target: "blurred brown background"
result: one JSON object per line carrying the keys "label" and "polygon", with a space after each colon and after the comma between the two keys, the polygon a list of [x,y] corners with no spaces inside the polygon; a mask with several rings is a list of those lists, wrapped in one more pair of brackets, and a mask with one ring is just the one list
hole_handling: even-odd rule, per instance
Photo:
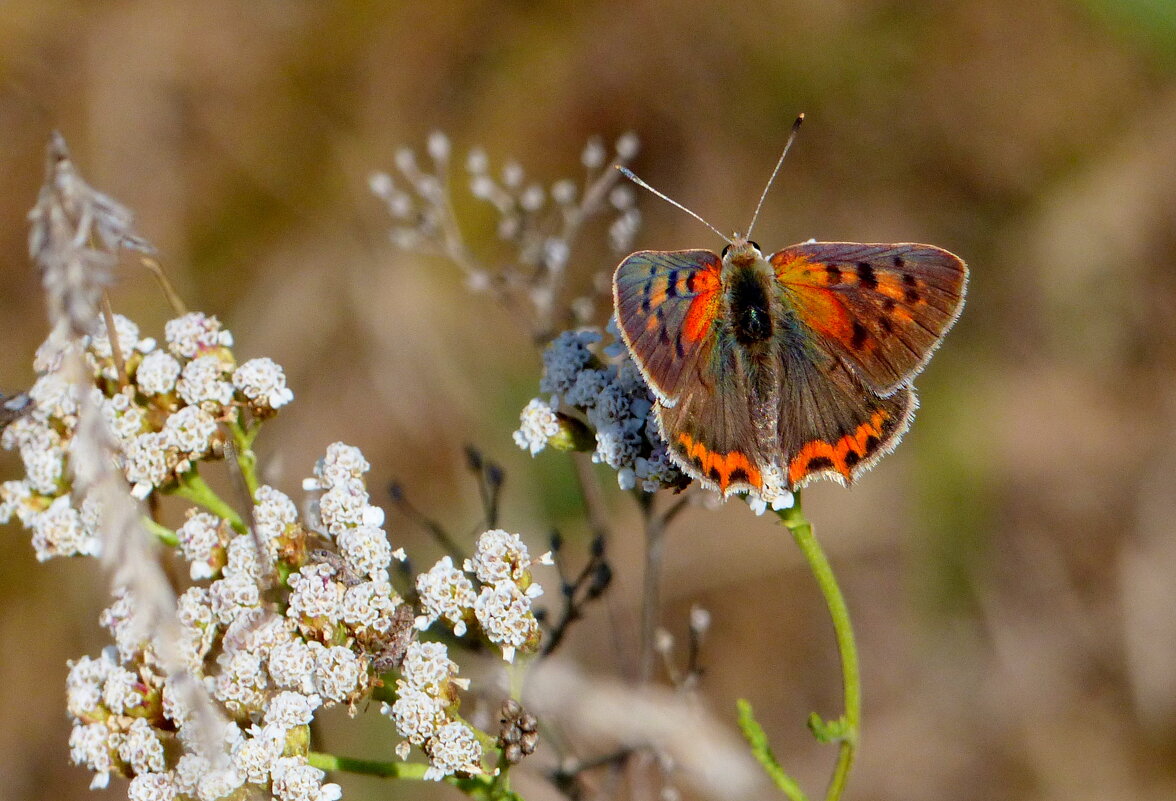
{"label": "blurred brown background", "polygon": [[[88,180],[132,207],[190,306],[217,314],[236,335],[239,358],[267,355],[284,365],[296,398],[258,441],[272,482],[293,495],[328,442],[359,444],[373,464],[372,494],[400,478],[417,506],[460,533],[472,530],[479,510],[461,448],[473,442],[508,469],[502,521],[539,549],[553,525],[567,533],[577,556],[585,529],[565,458],[546,452],[533,461],[510,442],[520,407],[537,392],[538,354],[501,306],[467,292],[451,264],[396,252],[386,240],[387,219],[365,186],[369,170],[391,169],[395,148],[446,130],[458,155],[483,144],[495,165],[516,156],[537,180],[576,176],[586,137],[637,131],[644,146],[634,166],[646,179],[727,230],[744,225],[797,112],[809,120],[764,209],[755,238],[771,250],[805,238],[932,242],[961,254],[972,268],[966,312],[918,384],[923,406],[903,446],[850,491],[825,484],[807,491],[806,507],[842,579],[860,638],[866,698],[862,751],[849,799],[1158,799],[1176,796],[1176,370],[1176,5],[1168,0],[658,2],[230,2],[6,0],[0,14],[0,306],[5,326],[0,381],[10,391],[31,381],[31,353],[47,331],[36,278],[25,257],[25,213],[35,200],[47,133],[60,128]],[[691,510],[674,525],[667,548],[665,626],[682,636],[691,603],[714,614],[702,690],[714,712],[730,725],[736,696],[753,701],[784,764],[817,796],[834,757],[803,729],[808,711],[840,711],[836,658],[826,614],[798,553],[782,531],[735,503],[720,513]],[[91,561],[34,562],[26,533],[6,527],[2,542],[0,796],[15,800],[121,797],[124,785],[94,797],[85,770],[69,766],[63,688],[67,658],[96,652],[107,642],[95,623],[106,585]],[[634,504],[601,474],[613,520],[614,589],[574,634],[565,652],[599,674],[633,675],[642,542]],[[639,248],[716,247],[713,234],[645,194]],[[145,272],[129,265],[114,295],[116,307],[157,337],[169,312]],[[366,723],[339,726],[328,748],[388,759],[393,729],[370,709]],[[454,790],[344,777],[345,798],[458,797]],[[425,567],[439,551],[418,529],[393,514],[388,532]],[[593,244],[575,252],[572,268],[586,275],[612,266]],[[19,469],[5,453],[4,478]]]}

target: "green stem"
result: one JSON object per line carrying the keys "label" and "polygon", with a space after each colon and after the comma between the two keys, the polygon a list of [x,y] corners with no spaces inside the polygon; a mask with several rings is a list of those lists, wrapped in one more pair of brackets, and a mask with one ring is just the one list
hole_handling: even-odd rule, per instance
{"label": "green stem", "polygon": [[176,547],[179,543],[178,536],[174,530],[160,524],[149,517],[143,516],[141,519],[144,526],[162,543],[170,547]]}
{"label": "green stem", "polygon": [[228,424],[234,440],[234,446],[238,465],[251,498],[256,498],[258,483],[256,467],[256,456],[252,448],[255,439],[260,430],[260,425],[255,421],[253,425],[247,429],[241,426],[238,421],[234,420]]}
{"label": "green stem", "polygon": [[777,512],[781,520],[789,530],[804,555],[819,586],[832,619],[841,663],[845,712],[838,721],[826,722],[815,715],[810,718],[810,726],[820,741],[839,741],[838,759],[826,793],[826,801],[837,801],[842,795],[855,757],[860,728],[861,706],[861,688],[858,655],[847,606],[828,560],[816,539],[811,524],[803,514],[800,496],[797,492],[794,507]]}
{"label": "green stem", "polygon": [[233,528],[239,533],[246,533],[247,529],[239,514],[213,491],[194,468],[180,477],[175,491],[176,495],[199,505],[221,518],[228,520]]}
{"label": "green stem", "polygon": [[413,779],[421,780],[429,766],[425,764],[396,761],[392,762],[356,759],[312,751],[306,756],[309,764],[325,771],[339,771],[390,778]]}

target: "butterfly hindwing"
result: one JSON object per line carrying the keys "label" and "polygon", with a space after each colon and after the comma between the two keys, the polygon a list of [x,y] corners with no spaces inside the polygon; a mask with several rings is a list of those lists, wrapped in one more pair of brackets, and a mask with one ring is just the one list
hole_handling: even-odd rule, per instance
{"label": "butterfly hindwing", "polygon": [[916,244],[874,244],[813,242],[791,246],[771,256],[770,261],[779,282],[799,320],[816,335],[816,339],[855,369],[869,387],[882,395],[895,393],[920,371],[962,308],[967,271],[961,259],[938,247]]}
{"label": "butterfly hindwing", "polygon": [[776,438],[769,428],[757,426],[756,421],[771,420],[775,415],[774,390],[765,392],[763,379],[748,362],[745,353],[729,344],[719,343],[694,365],[687,378],[687,385],[674,406],[657,405],[658,420],[663,437],[675,461],[687,474],[712,484],[725,494],[740,489],[762,489],[766,467],[779,459],[776,449]]}
{"label": "butterfly hindwing", "polygon": [[799,352],[791,348],[781,348],[780,355],[784,376],[778,401],[777,446],[784,459],[787,483],[792,488],[800,487],[819,477],[827,477],[842,483],[850,483],[896,445],[910,424],[917,401],[911,388],[904,386],[886,396],[881,396],[867,387],[853,368],[837,354],[818,347]]}
{"label": "butterfly hindwing", "polygon": [[619,264],[614,277],[614,299],[619,329],[634,358],[651,387],[660,399],[668,405],[675,404],[699,360],[708,358],[715,342],[714,323],[721,302],[720,279],[722,264],[718,256],[706,250],[669,251],[638,251]]}

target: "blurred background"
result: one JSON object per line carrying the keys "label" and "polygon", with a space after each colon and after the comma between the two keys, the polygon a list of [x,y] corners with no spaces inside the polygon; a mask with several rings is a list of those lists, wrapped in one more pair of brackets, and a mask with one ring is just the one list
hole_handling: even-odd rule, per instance
{"label": "blurred background", "polygon": [[[31,354],[47,332],[38,280],[27,260],[25,215],[36,199],[49,131],[62,131],[85,178],[131,207],[189,306],[216,314],[235,333],[239,359],[268,355],[283,365],[296,397],[257,442],[270,482],[294,496],[328,443],[341,439],[364,449],[376,502],[397,479],[417,507],[469,541],[481,509],[462,449],[472,443],[507,469],[501,522],[540,550],[553,527],[568,536],[568,561],[582,557],[587,530],[566,456],[547,452],[532,460],[510,441],[521,407],[538,392],[539,351],[506,308],[467,289],[452,263],[392,247],[387,214],[366,187],[371,170],[391,170],[398,146],[422,150],[430,130],[449,134],[458,166],[471,146],[483,146],[495,168],[514,157],[536,181],[580,176],[584,141],[634,131],[643,143],[635,171],[724,230],[744,227],[797,112],[809,118],[756,225],[766,251],[806,239],[931,242],[960,254],[972,268],[966,311],[918,383],[923,408],[902,446],[849,491],[827,483],[805,491],[806,509],[843,583],[861,646],[866,708],[860,755],[849,799],[1155,799],[1176,797],[1176,114],[1176,5],[1167,0],[669,2],[227,2],[5,0],[0,22],[0,306],[5,328],[0,383],[9,392],[32,382]],[[668,533],[662,624],[683,641],[692,604],[712,613],[700,693],[723,725],[733,726],[735,697],[751,699],[784,765],[817,797],[835,756],[804,729],[807,713],[842,710],[832,630],[812,578],[785,532],[736,502],[718,512],[691,508]],[[64,660],[101,650],[106,581],[89,559],[36,564],[26,533],[12,525],[0,537],[0,705],[10,723],[0,729],[0,795],[15,800],[123,797],[125,784],[93,796],[86,770],[68,765]],[[573,633],[563,652],[595,675],[633,676],[643,557],[639,513],[610,472],[600,472],[616,584]],[[718,247],[700,224],[645,193],[636,248]],[[115,307],[157,338],[170,313],[146,271],[128,262],[113,293]],[[325,748],[357,756],[390,759],[394,732],[372,709],[361,724],[337,720]],[[457,798],[456,790],[342,777],[346,798]],[[391,512],[388,533],[424,568],[441,550],[418,527]],[[584,281],[614,265],[602,232],[575,249],[570,267]],[[475,214],[466,233],[472,248],[495,252],[493,228]],[[17,477],[19,461],[4,453],[3,478]],[[470,203],[460,168],[451,189]],[[553,796],[533,779],[528,799]]]}

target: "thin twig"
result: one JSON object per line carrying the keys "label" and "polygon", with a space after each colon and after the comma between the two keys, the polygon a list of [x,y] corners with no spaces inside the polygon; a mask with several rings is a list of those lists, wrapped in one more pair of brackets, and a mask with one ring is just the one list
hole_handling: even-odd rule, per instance
{"label": "thin twig", "polygon": [[141,263],[154,275],[174,313],[178,316],[182,316],[187,313],[187,307],[176,291],[164,272],[161,264],[154,258],[145,255],[140,257]]}
{"label": "thin twig", "polygon": [[129,386],[129,379],[116,328],[113,308],[107,292],[103,291],[101,297],[101,308],[107,331],[107,338],[111,348],[112,359],[116,367],[120,389]]}

